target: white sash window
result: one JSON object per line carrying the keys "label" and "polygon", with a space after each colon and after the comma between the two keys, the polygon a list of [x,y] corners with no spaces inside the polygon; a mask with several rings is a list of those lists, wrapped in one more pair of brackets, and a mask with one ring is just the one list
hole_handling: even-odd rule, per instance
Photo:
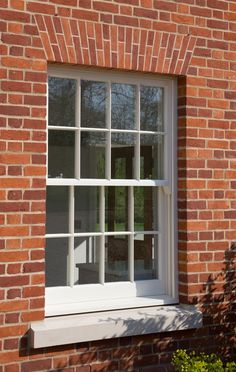
{"label": "white sash window", "polygon": [[46,315],[56,315],[135,307],[152,306],[177,302],[175,235],[175,142],[175,80],[149,75],[82,69],[50,68],[48,76],[48,153],[46,251]]}

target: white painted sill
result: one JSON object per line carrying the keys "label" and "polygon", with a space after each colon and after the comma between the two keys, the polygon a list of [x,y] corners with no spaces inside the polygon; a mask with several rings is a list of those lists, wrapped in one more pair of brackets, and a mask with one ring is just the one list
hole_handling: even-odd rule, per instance
{"label": "white painted sill", "polygon": [[31,341],[31,347],[36,348],[45,347],[105,339],[138,335],[143,335],[153,333],[184,330],[202,327],[202,313],[194,306],[168,305],[170,306],[138,308],[122,310],[98,312],[95,313],[72,315],[48,318],[42,321],[32,323],[30,331]]}

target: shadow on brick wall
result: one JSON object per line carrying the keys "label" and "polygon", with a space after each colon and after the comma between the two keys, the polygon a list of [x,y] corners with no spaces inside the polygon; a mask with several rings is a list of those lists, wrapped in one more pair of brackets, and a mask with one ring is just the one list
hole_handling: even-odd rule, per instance
{"label": "shadow on brick wall", "polygon": [[[151,329],[156,327],[156,321],[144,317],[145,309],[140,309],[140,321],[135,323],[133,319],[114,318],[113,321],[123,321],[124,337],[118,339],[114,333],[114,339],[106,339],[98,341],[33,350],[29,348],[28,335],[22,337],[20,355],[24,357],[29,356],[31,360],[22,362],[22,372],[37,370],[37,364],[41,368],[45,364],[45,371],[52,370],[64,372],[68,371],[85,372],[133,371],[138,372],[166,372],[173,371],[171,364],[172,353],[179,348],[201,352],[214,352],[226,360],[236,360],[236,338],[235,334],[236,318],[236,245],[233,244],[230,249],[225,252],[221,271],[215,274],[209,274],[202,290],[202,294],[193,298],[192,303],[197,304],[203,313],[203,327],[199,329],[192,329],[184,331],[174,331],[168,332],[168,326],[166,332],[143,335],[145,329]],[[167,317],[163,316],[157,320],[166,326]],[[186,316],[182,313],[182,323],[189,321]],[[131,329],[137,336],[130,337],[129,333]]]}

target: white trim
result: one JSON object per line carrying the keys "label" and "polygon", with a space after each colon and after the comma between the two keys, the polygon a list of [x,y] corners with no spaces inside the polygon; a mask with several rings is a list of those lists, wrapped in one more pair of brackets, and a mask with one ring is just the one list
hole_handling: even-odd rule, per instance
{"label": "white trim", "polygon": [[[177,259],[175,247],[176,229],[176,215],[172,212],[176,210],[176,176],[175,172],[176,150],[176,129],[174,124],[176,117],[176,85],[173,79],[149,74],[143,75],[132,73],[108,72],[86,69],[49,67],[49,75],[76,79],[77,83],[75,127],[64,127],[48,126],[48,130],[71,130],[76,132],[75,178],[47,178],[47,186],[70,186],[70,210],[69,233],[63,234],[47,234],[46,238],[68,237],[69,243],[69,269],[72,273],[69,281],[70,287],[56,287],[46,288],[46,315],[66,314],[96,311],[118,308],[144,306],[153,306],[177,302]],[[87,233],[75,233],[73,218],[73,198],[74,186],[100,186],[100,226],[101,232]],[[104,82],[109,87],[106,99],[106,128],[82,128],[80,121],[80,102],[81,98],[80,79]],[[91,284],[74,286],[73,273],[74,237],[97,236],[100,242],[99,251],[99,284]],[[106,179],[80,179],[80,131],[106,132],[106,156],[105,173]],[[133,84],[137,87],[136,102],[136,126],[134,130],[111,129],[111,84],[113,83]],[[111,179],[111,135],[113,133],[133,133],[136,137],[134,175],[137,179]],[[134,281],[134,235],[144,233],[158,236],[159,245],[159,251],[157,255],[158,279],[152,280]],[[104,186],[129,186],[128,206],[129,218],[129,231],[105,232],[105,221]],[[133,187],[158,187],[158,231],[134,231],[134,222],[130,216],[134,214]],[[128,264],[128,282],[122,282],[104,283],[105,275],[105,236],[118,236],[123,235],[128,236]],[[163,121],[163,130],[158,132],[140,130],[140,85],[162,87],[164,92]],[[140,134],[158,135],[164,138],[164,152],[163,157],[164,179],[140,179],[140,152]]]}
{"label": "white trim", "polygon": [[128,240],[128,258],[129,276],[129,280],[134,283],[134,219],[131,217],[134,216],[134,192],[133,187],[129,187],[128,204],[128,227],[132,233],[129,237]]}
{"label": "white trim", "polygon": [[79,285],[72,287],[56,287],[46,288],[45,299],[46,304],[45,309],[46,316],[53,316],[57,315],[79,313],[103,310],[107,310],[143,306],[151,306],[163,304],[177,303],[178,300],[165,295],[164,283],[160,280],[153,279],[133,282],[113,282],[102,284],[92,284]]}
{"label": "white trim", "polygon": [[146,307],[142,308],[108,312],[102,312],[80,315],[49,318],[42,321],[32,323],[30,331],[30,340],[32,348],[37,348],[91,341],[97,340],[148,334],[160,332],[178,331],[183,330],[199,328],[202,326],[202,313],[193,306],[173,306],[165,307]]}
{"label": "white trim", "polygon": [[72,288],[74,284],[74,218],[75,214],[74,207],[74,198],[75,200],[74,191],[74,186],[70,186],[69,191],[69,231],[70,235],[69,240],[69,249],[68,256],[69,254],[68,261],[68,273],[67,277],[69,278],[69,283],[68,283]]}
{"label": "white trim", "polygon": [[80,72],[83,80],[90,80],[102,82],[110,81],[116,83],[132,84],[137,85],[137,81],[142,85],[163,87],[167,87],[172,82],[173,78],[168,76],[153,74],[142,74],[135,72],[122,72],[111,70],[110,71],[93,68],[79,67],[81,68],[70,66],[69,68],[65,66],[58,66],[48,65],[48,76],[61,77],[65,77],[74,79],[78,79],[78,75]]}
{"label": "white trim", "polygon": [[99,280],[101,284],[104,284],[105,280],[105,235],[104,237],[105,229],[105,190],[104,186],[101,186],[100,191],[100,227],[101,231],[100,244],[99,266]]}
{"label": "white trim", "polygon": [[80,179],[80,180],[72,178],[48,178],[47,181],[47,186],[102,186],[149,186],[153,187],[158,186],[167,186],[169,181],[165,180],[157,180],[143,179],[139,180],[133,179],[124,179],[126,180],[118,179]]}

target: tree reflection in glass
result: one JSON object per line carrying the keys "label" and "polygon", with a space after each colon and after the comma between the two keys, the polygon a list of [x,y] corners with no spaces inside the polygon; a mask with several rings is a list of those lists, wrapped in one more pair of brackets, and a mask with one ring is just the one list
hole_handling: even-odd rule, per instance
{"label": "tree reflection in glass", "polygon": [[81,127],[92,128],[106,128],[106,84],[102,82],[99,82],[83,80],[81,82]]}
{"label": "tree reflection in glass", "polygon": [[147,86],[140,86],[141,107],[141,111],[140,115],[141,127],[140,129],[146,131],[163,131],[163,88]]}
{"label": "tree reflection in glass", "polygon": [[54,77],[49,77],[49,111],[48,113],[49,117],[48,122],[50,126],[62,126],[75,127],[75,107],[76,85],[76,80]]}
{"label": "tree reflection in glass", "polygon": [[111,125],[113,129],[135,129],[135,108],[136,92],[136,88],[134,85],[114,83],[112,84],[111,111]]}

